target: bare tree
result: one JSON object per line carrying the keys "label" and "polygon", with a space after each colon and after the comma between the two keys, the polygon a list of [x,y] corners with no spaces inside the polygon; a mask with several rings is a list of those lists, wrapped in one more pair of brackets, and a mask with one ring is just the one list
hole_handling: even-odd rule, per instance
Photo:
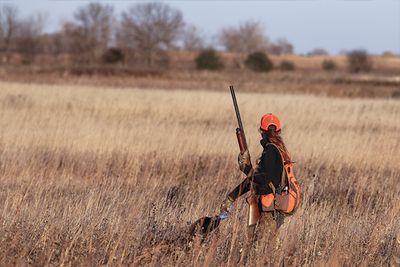
{"label": "bare tree", "polygon": [[284,38],[280,38],[275,42],[271,43],[268,48],[268,50],[271,54],[275,55],[288,54],[292,54],[293,52],[293,45],[290,43]]}
{"label": "bare tree", "polygon": [[122,13],[122,19],[118,36],[120,46],[126,49],[136,52],[140,60],[152,66],[156,61],[160,59],[160,56],[165,50],[173,48],[181,35],[184,25],[182,14],[179,10],[175,9],[164,3],[156,2],[158,3],[149,3],[137,4],[131,7],[125,12]]}
{"label": "bare tree", "polygon": [[55,32],[53,33],[47,33],[42,35],[40,39],[40,53],[41,53],[55,57],[56,57],[67,51],[67,48],[68,40],[65,35],[61,32]]}
{"label": "bare tree", "polygon": [[62,32],[55,32],[57,33],[49,34],[48,35],[49,43],[47,47],[47,49],[48,53],[56,57],[57,56],[61,54],[67,50],[65,37]]}
{"label": "bare tree", "polygon": [[198,51],[204,48],[205,45],[204,38],[201,34],[197,27],[193,25],[187,25],[183,35],[183,48],[188,51]]}
{"label": "bare tree", "polygon": [[62,36],[63,41],[64,39],[65,51],[68,53],[77,57],[78,62],[89,62],[93,51],[90,51],[90,47],[87,42],[87,38],[84,31],[78,26],[72,22],[65,22],[63,25]]}
{"label": "bare tree", "polygon": [[42,35],[45,22],[47,18],[46,15],[39,13],[39,14],[32,16],[21,21],[18,26],[16,36],[16,50],[22,55],[24,63],[31,63],[36,55],[40,50],[41,35]]}
{"label": "bare tree", "polygon": [[113,28],[115,19],[114,18],[114,8],[110,5],[105,5],[98,3],[89,3],[88,5],[79,8],[74,14],[75,22],[68,22],[64,24],[63,31],[69,40],[69,52],[78,56],[80,61],[91,63],[99,59],[110,43],[112,38]]}
{"label": "bare tree", "polygon": [[264,32],[265,32],[263,25],[260,22],[249,21],[242,23],[237,27],[231,27],[223,29],[222,30],[219,36],[220,43],[224,46],[227,51],[242,53],[248,54],[253,52],[266,50],[268,46],[268,39]]}
{"label": "bare tree", "polygon": [[9,5],[0,6],[0,52],[4,53],[3,61],[8,61],[8,57],[7,53],[11,50],[13,38],[15,37],[17,29],[18,23],[18,9],[14,6]]}
{"label": "bare tree", "polygon": [[327,50],[323,48],[316,48],[314,49],[308,53],[307,54],[311,56],[322,56],[327,55],[329,54]]}
{"label": "bare tree", "polygon": [[277,41],[278,46],[280,46],[282,50],[282,54],[292,54],[294,50],[294,48],[292,44],[285,38],[279,38]]}
{"label": "bare tree", "polygon": [[362,49],[356,49],[358,50],[353,50],[347,54],[347,58],[348,66],[349,71],[353,73],[367,72],[371,71],[372,67],[373,67],[373,63],[371,58],[367,51]]}

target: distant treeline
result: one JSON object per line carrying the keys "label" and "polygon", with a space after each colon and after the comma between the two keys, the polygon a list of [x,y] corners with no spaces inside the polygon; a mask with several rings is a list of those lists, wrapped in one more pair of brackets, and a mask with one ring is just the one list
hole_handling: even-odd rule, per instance
{"label": "distant treeline", "polygon": [[[21,63],[29,64],[33,63],[38,55],[44,55],[56,58],[68,58],[69,63],[78,64],[110,64],[114,63],[131,65],[162,66],[168,65],[168,51],[178,50],[195,51],[203,51],[217,48],[226,51],[246,55],[256,52],[261,52],[274,55],[291,54],[294,50],[293,45],[284,38],[272,41],[266,36],[264,26],[258,21],[247,21],[234,26],[221,29],[213,42],[207,41],[207,37],[195,26],[185,22],[181,11],[162,2],[134,4],[120,14],[116,14],[114,6],[96,2],[77,8],[71,21],[66,21],[62,23],[60,31],[52,33],[43,33],[47,21],[46,16],[40,13],[25,17],[21,17],[18,10],[15,6],[7,4],[0,5],[0,53],[3,65],[9,63],[11,58],[18,54]],[[327,51],[321,48],[316,48],[308,54],[313,55],[327,55]]]}

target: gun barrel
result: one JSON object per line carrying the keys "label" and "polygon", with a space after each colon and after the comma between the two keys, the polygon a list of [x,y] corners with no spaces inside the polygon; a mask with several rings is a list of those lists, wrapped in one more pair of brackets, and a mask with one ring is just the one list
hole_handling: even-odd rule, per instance
{"label": "gun barrel", "polygon": [[242,132],[244,133],[244,131],[242,121],[241,119],[239,110],[235,94],[234,88],[231,84],[230,89],[230,90],[234,106],[236,115],[238,121],[238,125]]}

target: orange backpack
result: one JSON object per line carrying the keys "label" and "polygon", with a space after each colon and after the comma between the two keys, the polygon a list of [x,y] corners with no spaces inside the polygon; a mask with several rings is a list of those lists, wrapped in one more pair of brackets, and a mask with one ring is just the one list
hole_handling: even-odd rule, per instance
{"label": "orange backpack", "polygon": [[287,153],[283,152],[275,145],[271,143],[273,145],[277,148],[281,155],[284,169],[282,173],[281,181],[279,191],[276,189],[272,183],[268,183],[274,193],[267,195],[261,197],[261,203],[266,206],[273,201],[275,206],[272,208],[284,214],[289,215],[293,214],[299,206],[300,202],[300,188],[296,178],[293,172],[293,163]]}

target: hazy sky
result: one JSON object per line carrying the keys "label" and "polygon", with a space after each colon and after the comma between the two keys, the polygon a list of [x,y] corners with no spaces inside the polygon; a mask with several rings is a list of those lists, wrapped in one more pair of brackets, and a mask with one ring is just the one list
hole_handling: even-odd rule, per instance
{"label": "hazy sky", "polygon": [[[363,48],[373,53],[379,53],[388,50],[400,53],[400,0],[283,0],[237,1],[186,1],[162,1],[182,11],[186,22],[194,24],[200,28],[207,36],[212,37],[223,27],[235,25],[242,21],[251,20],[261,21],[265,26],[267,35],[273,40],[282,37],[287,38],[294,46],[297,53],[305,53],[317,47],[325,48],[332,53],[358,48]],[[38,11],[47,12],[50,21],[45,31],[53,31],[58,29],[61,21],[71,19],[76,8],[91,2],[82,0],[0,0],[0,3],[8,3],[15,4],[20,10],[21,15],[27,15]],[[144,1],[115,0],[111,1],[96,1],[113,4],[118,15],[130,5]]]}

